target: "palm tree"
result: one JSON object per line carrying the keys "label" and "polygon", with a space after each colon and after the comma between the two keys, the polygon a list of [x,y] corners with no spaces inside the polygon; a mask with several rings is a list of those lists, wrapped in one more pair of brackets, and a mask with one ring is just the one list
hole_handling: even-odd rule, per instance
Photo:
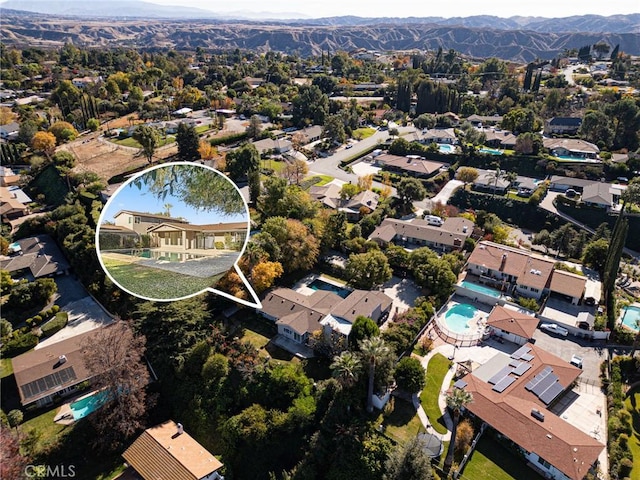
{"label": "palm tree", "polygon": [[166,216],[170,217],[171,215],[171,209],[173,206],[173,205],[169,203],[165,203],[164,206],[165,212],[164,212]]}
{"label": "palm tree", "polygon": [[348,351],[344,351],[339,356],[335,356],[330,367],[333,372],[333,376],[338,379],[339,383],[344,387],[352,387],[357,381],[362,369],[362,364],[359,356],[352,352]]}
{"label": "palm tree", "polygon": [[446,394],[446,402],[447,406],[453,413],[453,424],[451,433],[451,437],[444,464],[444,468],[447,472],[451,468],[454,458],[454,453],[457,427],[460,417],[460,412],[462,408],[472,402],[473,398],[472,394],[462,389],[456,388],[452,388],[454,389]]}
{"label": "palm tree", "polygon": [[489,173],[489,179],[493,180],[492,199],[495,195],[498,181],[503,178],[505,174],[500,168],[501,167],[496,167],[495,171],[491,173]]}
{"label": "palm tree", "polygon": [[374,379],[376,363],[378,359],[389,354],[390,350],[383,339],[379,335],[362,340],[360,343],[360,351],[364,360],[368,361],[369,365],[369,378],[368,387],[367,408],[367,412],[370,413],[373,411],[373,401]]}

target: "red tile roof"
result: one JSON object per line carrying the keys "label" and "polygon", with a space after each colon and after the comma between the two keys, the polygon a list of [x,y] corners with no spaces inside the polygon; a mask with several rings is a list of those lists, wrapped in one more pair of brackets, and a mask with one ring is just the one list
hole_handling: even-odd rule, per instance
{"label": "red tile roof", "polygon": [[527,339],[531,339],[537,327],[539,320],[534,316],[511,309],[500,306],[495,306],[487,319],[487,324],[491,326]]}

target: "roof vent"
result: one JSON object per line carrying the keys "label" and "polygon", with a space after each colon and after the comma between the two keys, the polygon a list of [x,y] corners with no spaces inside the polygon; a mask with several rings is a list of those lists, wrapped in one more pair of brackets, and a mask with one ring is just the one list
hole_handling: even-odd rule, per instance
{"label": "roof vent", "polygon": [[176,428],[177,426],[177,435],[180,435],[184,433],[184,429],[182,424],[181,423],[177,423]]}
{"label": "roof vent", "polygon": [[547,434],[546,437],[550,439],[552,439],[553,438],[551,434]]}
{"label": "roof vent", "polygon": [[[532,409],[531,412],[531,416],[542,422],[544,422],[544,413],[543,413],[536,409]],[[550,439],[550,435],[546,435],[549,437]]]}
{"label": "roof vent", "polygon": [[468,229],[468,228],[465,224],[462,229],[463,233],[466,233]]}
{"label": "roof vent", "polygon": [[58,359],[58,363],[61,365],[67,362],[67,358],[66,355],[60,355]]}

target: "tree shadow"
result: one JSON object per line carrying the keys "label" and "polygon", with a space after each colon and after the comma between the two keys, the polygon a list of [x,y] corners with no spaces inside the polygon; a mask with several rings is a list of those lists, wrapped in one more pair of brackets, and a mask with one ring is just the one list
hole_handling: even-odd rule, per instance
{"label": "tree shadow", "polygon": [[385,425],[399,427],[406,425],[411,421],[416,414],[416,411],[413,406],[409,402],[396,398],[394,402],[394,408],[391,414],[384,421]]}

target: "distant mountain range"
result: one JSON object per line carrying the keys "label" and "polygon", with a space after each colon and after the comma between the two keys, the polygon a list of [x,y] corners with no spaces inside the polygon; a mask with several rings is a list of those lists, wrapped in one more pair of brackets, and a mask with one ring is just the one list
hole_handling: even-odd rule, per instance
{"label": "distant mountain range", "polygon": [[[561,18],[476,16],[452,18],[431,17],[425,18],[365,18],[349,16],[314,19],[266,20],[227,19],[206,10],[158,5],[138,0],[113,0],[106,2],[79,0],[8,0],[0,5],[0,37],[5,44],[21,45],[58,46],[66,42],[88,46],[125,46],[139,48],[167,48],[192,49],[199,47],[222,49],[237,48],[264,51],[273,50],[304,55],[318,54],[322,51],[354,50],[360,48],[377,51],[452,48],[466,55],[483,58],[494,56],[503,59],[526,62],[539,58],[551,59],[565,50],[603,41],[629,54],[640,55],[640,14],[604,16],[589,15]],[[83,16],[82,22],[78,22],[77,16]]]}

